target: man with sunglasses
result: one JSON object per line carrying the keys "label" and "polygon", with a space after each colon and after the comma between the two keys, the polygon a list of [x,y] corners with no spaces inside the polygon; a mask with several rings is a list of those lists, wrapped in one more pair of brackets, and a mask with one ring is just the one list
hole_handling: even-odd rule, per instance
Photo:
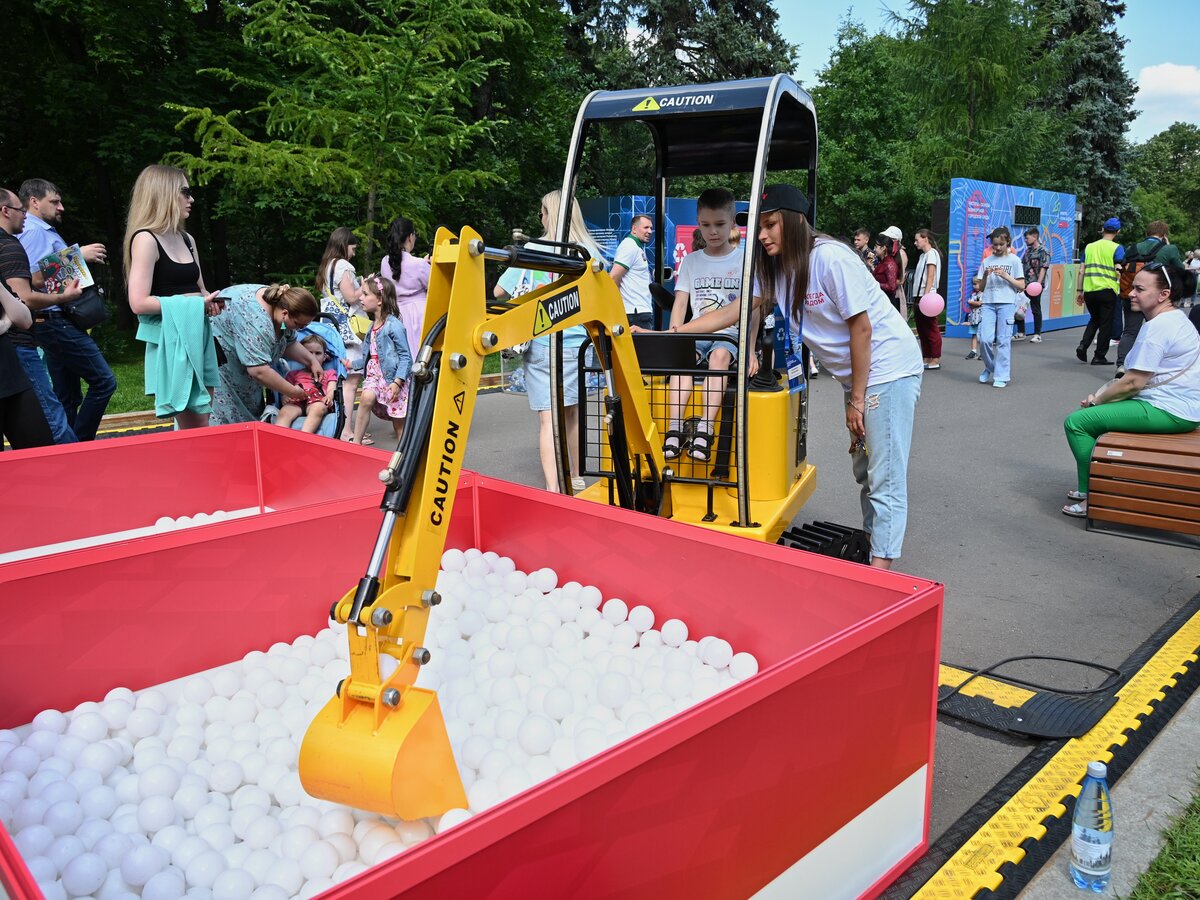
{"label": "man with sunglasses", "polygon": [[[1147,235],[1144,239],[1125,248],[1127,264],[1131,260],[1147,264],[1154,262],[1183,268],[1183,262],[1177,247],[1169,242],[1169,229],[1166,221],[1156,220],[1146,226]],[[1120,301],[1123,307],[1124,323],[1118,346],[1116,361],[1117,377],[1124,373],[1124,362],[1145,320],[1143,314],[1133,307],[1129,295],[1123,295]],[[1133,263],[1134,274],[1143,266]]]}
{"label": "man with sunglasses", "polygon": [[[76,286],[69,287],[66,294],[54,298],[32,289],[28,258],[17,236],[24,230],[27,218],[26,212],[16,193],[0,187],[0,278],[35,317],[46,307],[65,297],[69,298],[79,296],[81,290]],[[69,424],[62,406],[54,390],[46,366],[38,352],[31,327],[28,331],[13,328],[9,333],[10,341],[26,375],[32,384],[55,443],[71,443],[77,440]]]}
{"label": "man with sunglasses", "polygon": [[[64,294],[49,295],[41,292],[40,260],[68,245],[58,232],[64,210],[61,193],[53,183],[39,178],[25,180],[20,188],[19,197],[27,212],[26,225],[19,238],[27,257],[28,279],[38,299],[38,306],[30,304],[35,321],[32,335],[45,354],[45,363],[67,423],[79,441],[93,440],[109,401],[116,388],[116,379],[93,338],[68,318],[57,303],[69,298]],[[107,262],[107,252],[103,243],[91,243],[80,247],[85,260],[92,265]],[[81,380],[88,385],[86,397],[80,387]]]}

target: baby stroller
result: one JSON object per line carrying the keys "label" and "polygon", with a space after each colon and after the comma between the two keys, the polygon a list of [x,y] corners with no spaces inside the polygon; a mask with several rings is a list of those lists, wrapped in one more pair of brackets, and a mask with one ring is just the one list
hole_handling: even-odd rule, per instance
{"label": "baby stroller", "polygon": [[[316,434],[337,439],[345,426],[347,415],[344,405],[342,387],[347,371],[342,361],[346,354],[345,346],[340,336],[333,316],[321,312],[309,325],[297,331],[297,340],[301,341],[310,334],[316,334],[324,340],[327,350],[327,356],[323,366],[326,371],[336,371],[338,378],[334,398],[334,409],[324,417]],[[263,420],[273,423],[284,401],[280,394],[272,392],[273,400],[264,413]],[[276,368],[283,375],[305,367],[301,364],[283,358]],[[291,423],[292,430],[301,430],[307,417],[302,415]]]}

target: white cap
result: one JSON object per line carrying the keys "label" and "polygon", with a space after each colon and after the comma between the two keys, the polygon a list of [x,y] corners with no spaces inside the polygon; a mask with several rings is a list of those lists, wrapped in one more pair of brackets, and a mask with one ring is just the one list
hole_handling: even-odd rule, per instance
{"label": "white cap", "polygon": [[903,239],[903,233],[898,227],[893,225],[884,230],[882,234],[894,240],[898,241]]}
{"label": "white cap", "polygon": [[1097,761],[1088,762],[1087,776],[1100,779],[1106,779],[1107,775],[1107,767],[1105,763]]}

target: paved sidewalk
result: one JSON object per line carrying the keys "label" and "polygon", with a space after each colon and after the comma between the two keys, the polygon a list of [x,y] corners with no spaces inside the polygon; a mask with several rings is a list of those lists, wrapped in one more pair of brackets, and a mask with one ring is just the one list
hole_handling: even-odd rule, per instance
{"label": "paved sidewalk", "polygon": [[[1112,790],[1114,816],[1113,877],[1103,894],[1090,896],[1125,897],[1132,892],[1138,880],[1157,856],[1163,844],[1161,836],[1200,788],[1200,762],[1195,748],[1200,747],[1200,697],[1199,693],[1193,695]],[[1072,900],[1091,895],[1076,888],[1069,873],[1070,846],[1069,837],[1020,896],[1024,900]]]}

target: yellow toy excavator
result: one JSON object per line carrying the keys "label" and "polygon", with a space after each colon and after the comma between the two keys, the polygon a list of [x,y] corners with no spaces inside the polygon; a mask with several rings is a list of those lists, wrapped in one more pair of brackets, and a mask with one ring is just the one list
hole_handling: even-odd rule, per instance
{"label": "yellow toy excavator", "polygon": [[[726,448],[707,469],[664,459],[660,421],[651,401],[666,388],[664,380],[639,364],[639,350],[629,329],[621,294],[600,261],[566,240],[573,182],[587,125],[592,119],[641,120],[654,132],[660,158],[655,196],[665,198],[667,174],[699,174],[703,160],[720,172],[754,171],[750,219],[755,222],[769,157],[787,155],[791,170],[807,159],[810,195],[815,186],[816,126],[811,102],[790,78],[780,76],[730,84],[592,94],[580,110],[562,194],[560,242],[492,249],[469,227],[456,236],[443,227],[435,238],[422,344],[413,367],[408,426],[381,479],[385,484],[383,521],[364,578],[332,608],[331,618],[347,625],[351,672],[311,724],[300,749],[301,784],[314,796],[411,820],[468,805],[436,694],[414,684],[431,655],[423,646],[430,609],[441,601],[434,587],[460,475],[485,356],[525,341],[581,324],[587,329],[603,385],[596,423],[603,447],[602,481],[584,493],[584,498],[772,542],[777,540],[815,487],[815,472],[805,459],[806,398],[767,364],[753,384],[745,366],[755,347],[749,331],[750,304],[743,304],[737,371],[729,372],[731,399],[721,412]],[[554,282],[508,303],[488,303],[484,265],[488,260],[560,275]],[[658,276],[663,278],[662,202],[658,203]],[[753,271],[747,262],[740,296],[749,294]],[[685,335],[658,335],[653,342],[688,341],[694,339]],[[562,412],[561,381],[555,388],[557,420]],[[562,363],[560,341],[551,366]],[[560,484],[570,485],[563,462]]]}

